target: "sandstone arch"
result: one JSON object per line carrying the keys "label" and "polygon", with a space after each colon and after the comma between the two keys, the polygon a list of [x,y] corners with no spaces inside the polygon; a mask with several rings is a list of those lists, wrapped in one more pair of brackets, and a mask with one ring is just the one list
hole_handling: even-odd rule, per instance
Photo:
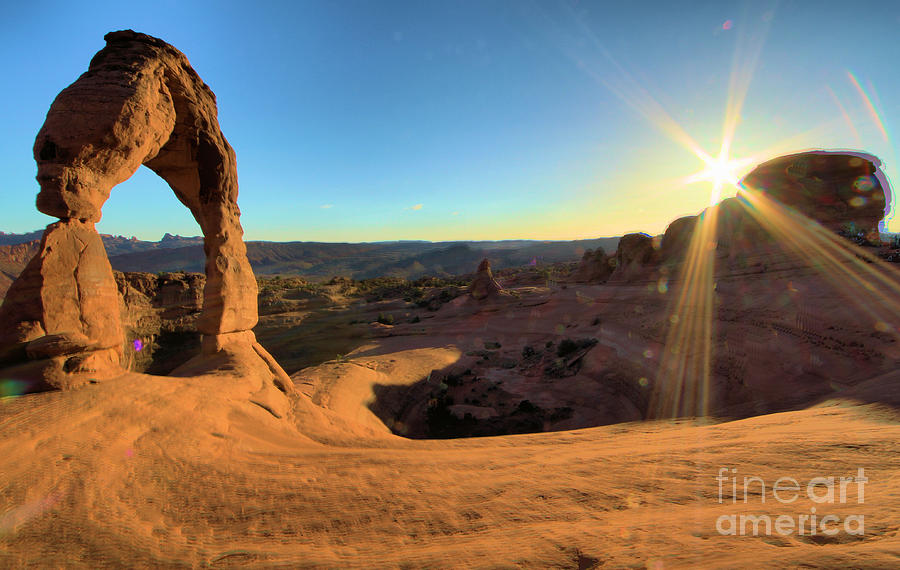
{"label": "sandstone arch", "polygon": [[[204,235],[207,279],[198,329],[203,336],[203,355],[209,357],[228,351],[262,360],[285,389],[291,382],[255,339],[251,329],[257,324],[257,284],[246,256],[237,198],[238,188],[235,154],[219,128],[215,95],[194,71],[184,54],[160,39],[128,30],[106,34],[107,46],[94,56],[87,71],[56,97],[33,145],[40,187],[36,206],[41,212],[61,219],[46,229],[39,252],[11,288],[0,312],[0,357],[8,362],[25,359],[43,361],[42,377],[56,387],[68,385],[81,375],[108,376],[117,372],[124,339],[118,317],[116,287],[102,243],[94,227],[112,188],[132,176],[143,164],[163,178],[197,221]],[[234,370],[234,361],[223,365]]]}

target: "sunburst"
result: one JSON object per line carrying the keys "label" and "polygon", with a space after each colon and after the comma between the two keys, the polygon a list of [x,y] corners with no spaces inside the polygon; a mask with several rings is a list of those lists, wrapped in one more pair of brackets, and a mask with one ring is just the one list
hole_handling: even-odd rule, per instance
{"label": "sunburst", "polygon": [[732,158],[728,156],[730,141],[724,141],[717,156],[713,157],[705,153],[695,152],[698,158],[705,164],[705,168],[685,178],[683,182],[687,184],[698,182],[708,182],[712,185],[709,204],[713,205],[719,202],[722,196],[722,188],[729,187],[739,189],[740,173],[750,165],[756,163],[756,157]]}

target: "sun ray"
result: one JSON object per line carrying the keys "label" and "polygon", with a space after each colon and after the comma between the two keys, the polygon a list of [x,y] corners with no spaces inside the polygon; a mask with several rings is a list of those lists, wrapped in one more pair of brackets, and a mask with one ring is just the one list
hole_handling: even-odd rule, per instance
{"label": "sun ray", "polygon": [[[749,89],[769,27],[755,36],[739,35],[733,54],[719,149],[716,153],[707,152],[649,91],[610,54],[593,34],[586,32],[613,71],[595,69],[583,58],[573,57],[580,68],[663,134],[696,157],[703,166],[700,170],[679,180],[682,186],[707,181],[710,185],[710,207],[700,214],[694,228],[680,273],[671,283],[670,290],[674,296],[670,305],[665,343],[648,410],[649,417],[705,416],[710,413],[712,402],[711,369],[714,358],[715,262],[718,203],[727,187],[734,188],[744,206],[761,226],[796,257],[816,267],[875,323],[896,335],[900,327],[900,304],[892,300],[900,294],[900,272],[889,268],[869,254],[861,254],[850,243],[798,213],[779,204],[767,196],[741,187],[739,174],[748,166],[803,147],[810,147],[814,141],[845,123],[857,145],[861,140],[850,114],[830,87],[825,87],[840,112],[810,130],[779,141],[751,156],[733,157],[733,146]],[[848,71],[848,76],[884,139],[889,139],[875,100]]]}
{"label": "sun ray", "polygon": [[680,275],[672,288],[677,290],[677,299],[668,313],[668,330],[656,380],[648,409],[648,416],[652,418],[666,418],[686,416],[709,416],[711,399],[711,364],[713,356],[714,264],[716,245],[717,208],[708,208],[699,217],[694,227]]}
{"label": "sun ray", "polygon": [[783,245],[798,258],[811,265],[839,292],[850,302],[868,316],[873,328],[890,333],[900,340],[900,302],[896,301],[900,293],[900,272],[865,250],[856,246],[798,212],[784,205],[753,188],[746,188],[739,196],[747,212],[769,232],[777,242]]}

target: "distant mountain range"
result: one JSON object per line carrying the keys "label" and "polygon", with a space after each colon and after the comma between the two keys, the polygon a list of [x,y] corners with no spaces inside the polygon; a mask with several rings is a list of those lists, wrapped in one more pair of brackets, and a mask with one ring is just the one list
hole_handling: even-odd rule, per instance
{"label": "distant mountain range", "polygon": [[[165,233],[161,240],[157,242],[139,240],[135,237],[127,238],[123,236],[117,236],[106,234],[101,234],[108,255],[113,256],[128,253],[159,249],[176,248],[203,244],[203,238],[198,236],[186,237]],[[22,244],[41,239],[44,230],[36,230],[36,231],[20,234],[0,232],[0,246],[8,246]]]}
{"label": "distant mountain range", "polygon": [[[293,274],[315,279],[343,276],[359,279],[383,276],[394,276],[412,279],[426,275],[447,276],[473,272],[482,258],[488,257],[495,269],[524,265],[579,260],[585,249],[601,247],[608,252],[615,250],[619,238],[598,238],[598,239],[558,242],[524,241],[435,242],[341,243],[300,242],[247,242],[247,254],[254,271],[259,274]],[[174,248],[156,248],[109,256],[113,268],[122,271],[144,271],[149,272],[174,271],[203,272],[205,260],[202,245]]]}
{"label": "distant mountain range", "polygon": [[[255,272],[260,275],[289,274],[315,279],[343,276],[360,279],[384,276],[394,276],[412,279],[423,276],[447,276],[472,273],[482,258],[489,258],[494,269],[578,260],[586,249],[603,248],[608,254],[616,250],[619,237],[568,241],[545,241],[527,240],[446,242],[404,241],[365,243],[277,242],[247,241],[248,258]],[[112,267],[119,271],[168,272],[177,271],[204,272],[203,237],[183,237],[166,233],[158,243],[120,236],[102,235]],[[0,294],[4,294],[9,282],[14,279],[37,250],[42,231],[23,234],[0,234]]]}

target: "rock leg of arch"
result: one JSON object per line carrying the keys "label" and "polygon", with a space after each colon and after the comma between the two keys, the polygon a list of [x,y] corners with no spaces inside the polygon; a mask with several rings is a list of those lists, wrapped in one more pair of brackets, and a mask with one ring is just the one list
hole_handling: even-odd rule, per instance
{"label": "rock leg of arch", "polygon": [[50,386],[64,387],[120,373],[119,360],[123,352],[124,336],[119,322],[115,283],[102,243],[94,227],[112,188],[130,177],[143,164],[163,178],[196,219],[204,235],[207,277],[199,329],[203,336],[202,351],[181,373],[220,371],[268,375],[283,391],[293,388],[280,366],[256,341],[252,329],[257,323],[257,284],[246,256],[237,198],[238,190],[235,153],[219,129],[215,96],[179,50],[156,38],[128,30],[106,34],[107,46],[95,55],[87,71],[55,98],[33,147],[41,190],[37,198],[37,209],[60,220],[47,228],[38,254],[10,290],[8,300],[0,310],[0,360],[4,364],[28,362]]}

